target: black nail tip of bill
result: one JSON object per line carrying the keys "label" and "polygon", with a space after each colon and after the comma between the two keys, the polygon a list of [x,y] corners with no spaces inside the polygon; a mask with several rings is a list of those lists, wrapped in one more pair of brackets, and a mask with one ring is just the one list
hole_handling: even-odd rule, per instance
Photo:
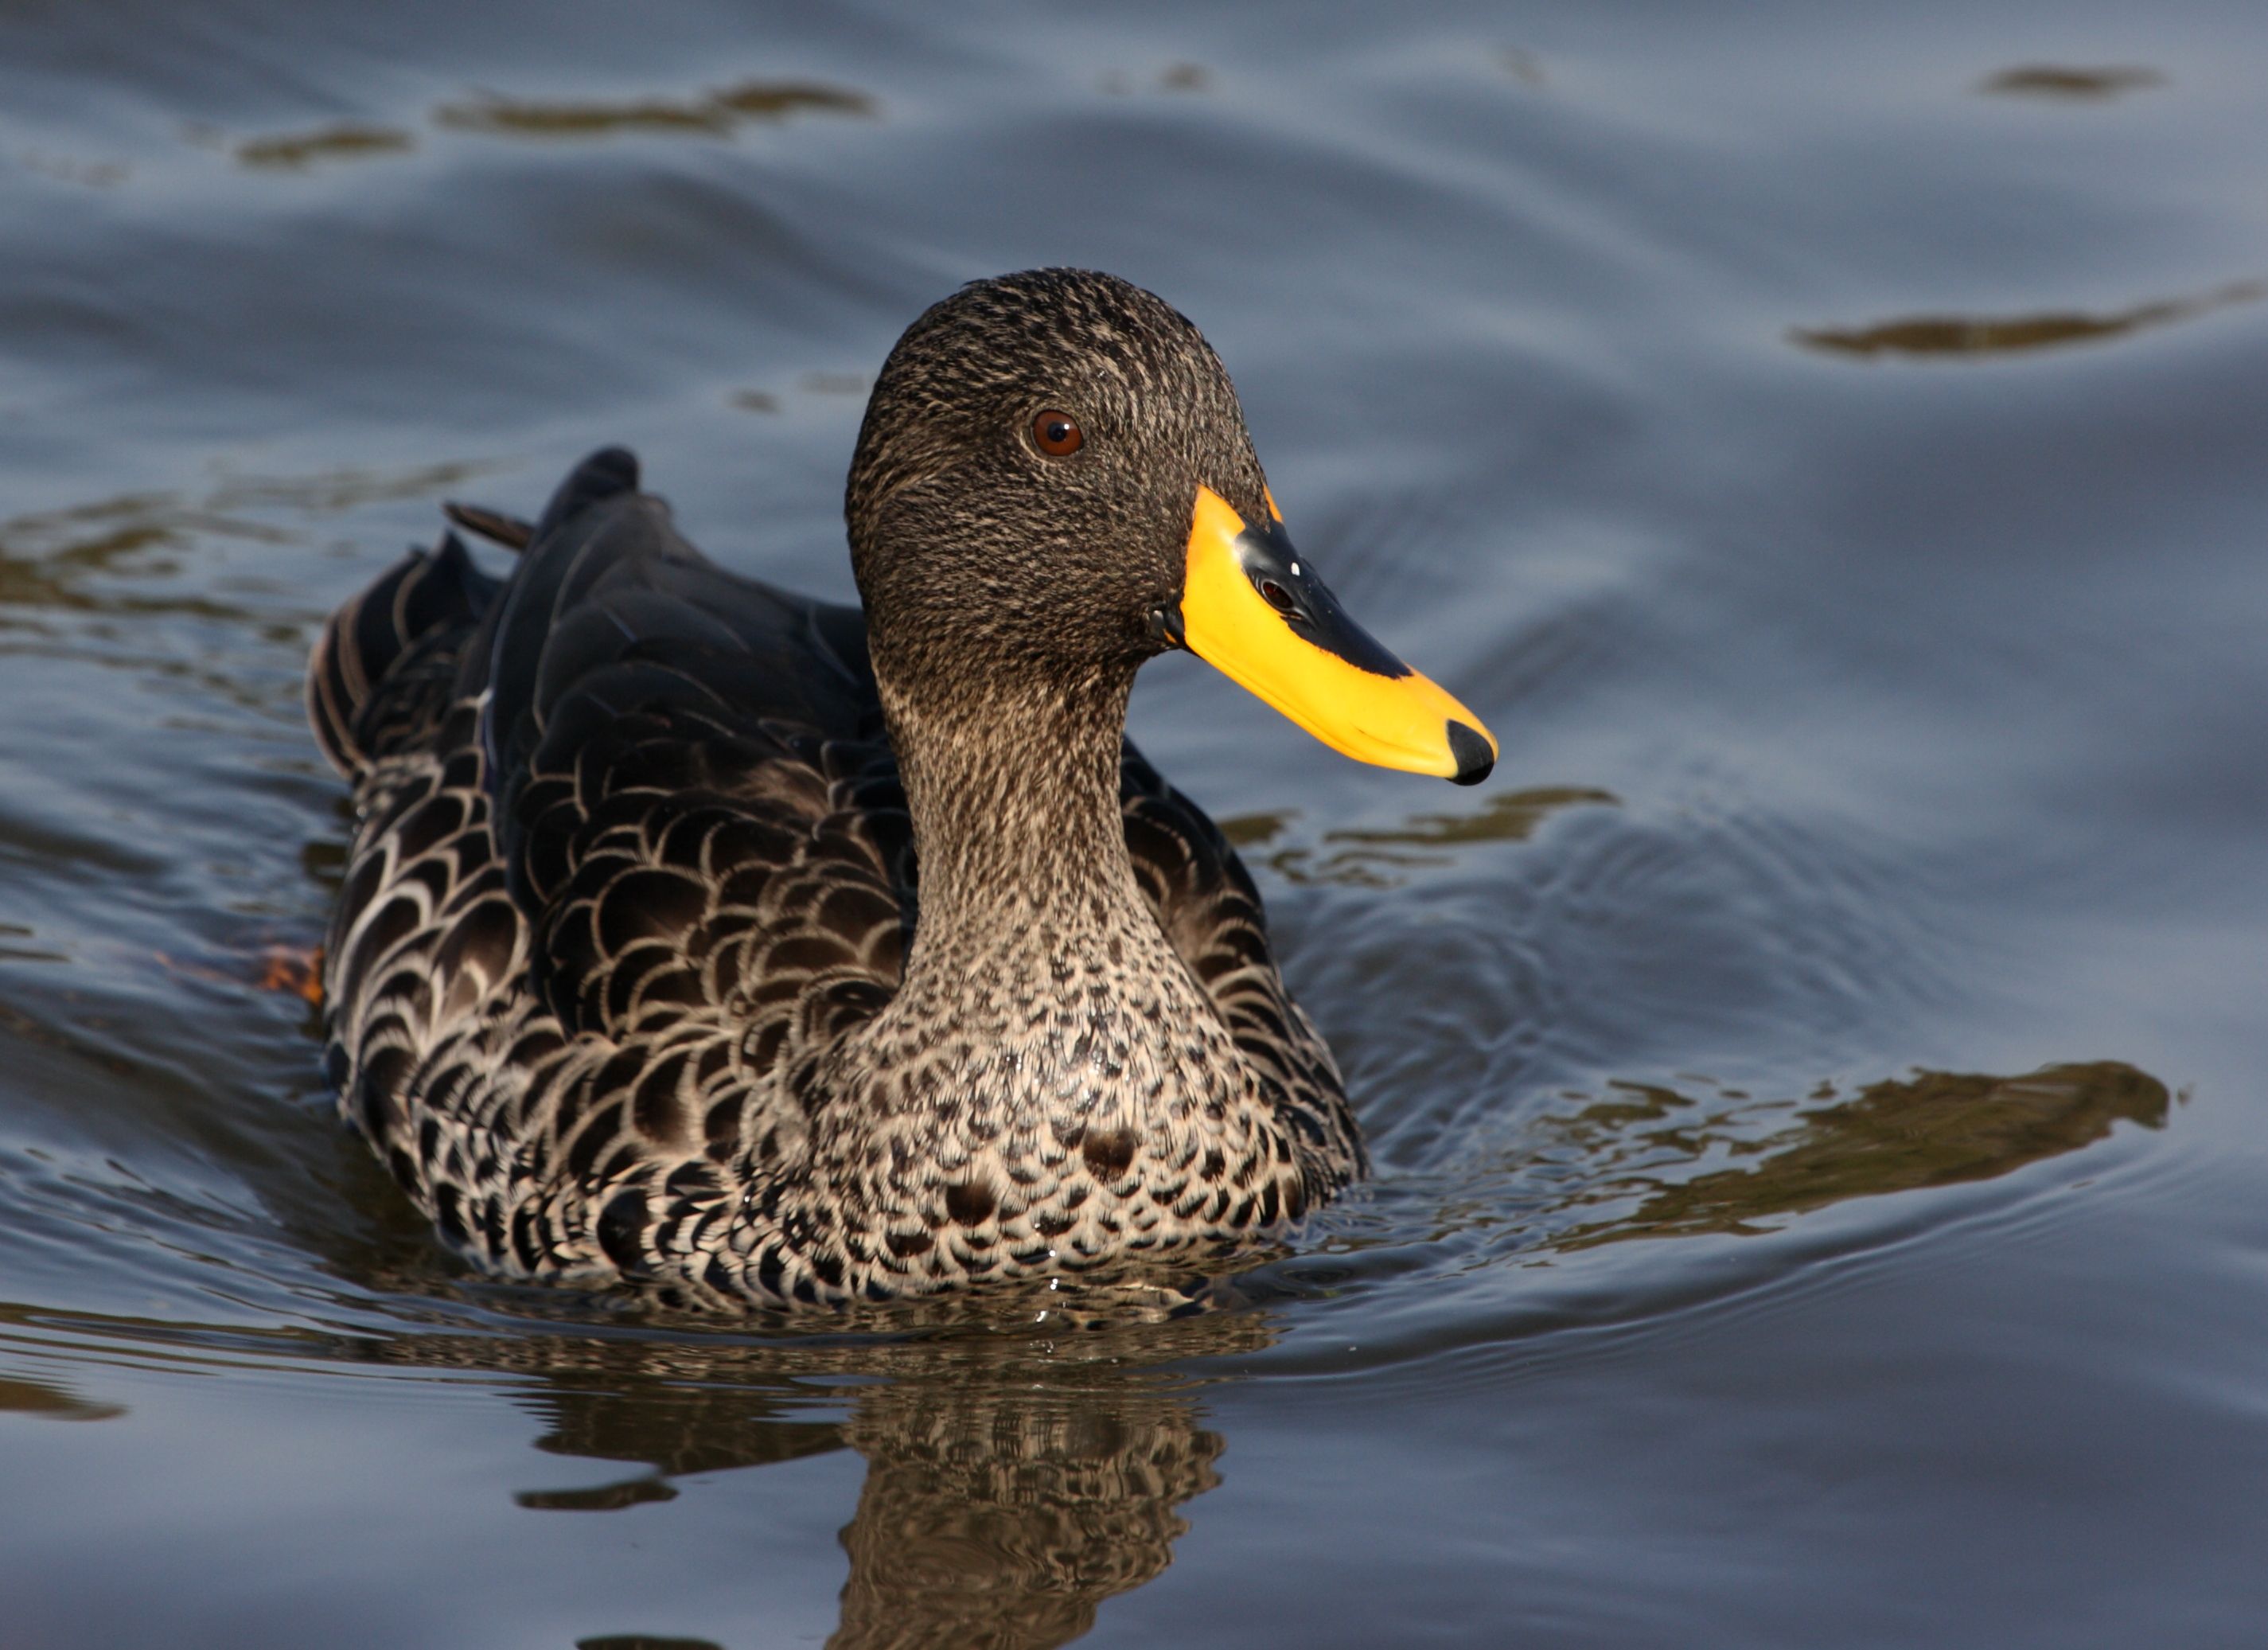
{"label": "black nail tip of bill", "polygon": [[1447,737],[1458,769],[1452,782],[1461,785],[1476,784],[1487,777],[1494,764],[1495,753],[1487,739],[1471,726],[1454,718],[1447,721]]}

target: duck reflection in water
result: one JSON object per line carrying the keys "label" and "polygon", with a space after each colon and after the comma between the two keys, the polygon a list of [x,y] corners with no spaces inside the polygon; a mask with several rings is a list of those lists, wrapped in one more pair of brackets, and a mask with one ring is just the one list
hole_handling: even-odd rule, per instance
{"label": "duck reflection in water", "polygon": [[[1197,1425],[1195,1403],[1154,1377],[1082,1381],[1083,1389],[1008,1394],[1000,1384],[960,1392],[895,1382],[863,1398],[844,1433],[870,1463],[855,1517],[842,1534],[851,1564],[834,1645],[847,1646],[980,1645],[1057,1646],[1086,1632],[1104,1600],[1146,1583],[1166,1569],[1187,1526],[1181,1505],[1218,1484],[1222,1438]],[[1253,1350],[1272,1337],[1257,1316],[1222,1315],[1213,1351]]]}
{"label": "duck reflection in water", "polygon": [[[674,1477],[794,1460],[849,1445],[868,1462],[856,1511],[840,1537],[850,1559],[836,1646],[1057,1646],[1091,1630],[1101,1603],[1163,1573],[1186,1526],[1182,1505],[1218,1484],[1221,1436],[1202,1426],[1189,1382],[1165,1365],[1262,1351],[1275,1338],[1265,1314],[1213,1310],[1152,1322],[1097,1322],[1044,1334],[1047,1325],[913,1340],[765,1345],[541,1337],[523,1344],[538,1359],[558,1359],[533,1403],[551,1426],[538,1446],[550,1453],[652,1464],[656,1472],[579,1491],[526,1492],[516,1499],[532,1510],[604,1510],[674,1499]],[[797,1418],[812,1396],[799,1376],[876,1375],[840,1423]],[[655,1639],[591,1640],[622,1646]]]}

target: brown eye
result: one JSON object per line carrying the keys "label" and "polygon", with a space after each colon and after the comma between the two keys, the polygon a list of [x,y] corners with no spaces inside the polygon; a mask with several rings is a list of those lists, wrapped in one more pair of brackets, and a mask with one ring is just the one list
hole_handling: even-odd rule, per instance
{"label": "brown eye", "polygon": [[1051,457],[1068,457],[1083,446],[1084,436],[1079,426],[1068,415],[1058,410],[1046,410],[1035,418],[1032,427],[1033,439],[1042,453]]}

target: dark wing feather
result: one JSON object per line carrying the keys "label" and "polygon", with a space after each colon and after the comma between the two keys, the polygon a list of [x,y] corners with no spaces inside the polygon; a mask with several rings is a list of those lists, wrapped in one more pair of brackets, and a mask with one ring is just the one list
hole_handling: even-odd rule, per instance
{"label": "dark wing feather", "polygon": [[493,622],[466,652],[466,674],[482,665],[490,802],[510,889],[534,929],[533,983],[566,1029],[622,1040],[660,1033],[689,1015],[730,1015],[751,1078],[825,1034],[846,1002],[874,1006],[895,991],[911,895],[908,835],[856,612],[800,600],[717,569],[674,531],[666,505],[638,491],[629,456],[608,452],[579,467],[549,506]]}
{"label": "dark wing feather", "polygon": [[450,533],[435,551],[413,550],[334,615],[319,637],[308,666],[308,715],[320,746],[342,777],[360,778],[376,759],[430,742],[435,725],[447,707],[457,665],[453,652],[467,628],[491,608],[500,584],[475,568],[462,541]]}

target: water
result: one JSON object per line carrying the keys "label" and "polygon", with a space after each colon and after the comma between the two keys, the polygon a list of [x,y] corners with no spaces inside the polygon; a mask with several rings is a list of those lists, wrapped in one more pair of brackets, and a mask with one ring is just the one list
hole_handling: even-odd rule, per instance
{"label": "water", "polygon": [[[899,1644],[2005,1646],[2252,1645],[2268,1602],[2268,1134],[2261,1005],[2268,972],[2268,568],[2265,13],[2240,5],[1620,8],[1160,9],[1137,21],[1057,9],[433,6],[36,4],[0,7],[0,1462],[6,1644]],[[847,1322],[703,1323],[467,1277],[332,1118],[289,956],[319,937],[345,828],[297,696],[313,627],[460,496],[525,511],[581,451],[624,439],[720,560],[843,597],[838,490],[867,382],[903,322],[961,278],[1049,261],[1109,267],[1167,295],[1224,353],[1298,541],[1367,624],[1470,702],[1506,741],[1497,778],[1475,793],[1346,764],[1186,659],[1146,673],[1135,730],[1160,764],[1230,824],[1263,882],[1292,984],[1342,1055],[1380,1173],[1204,1314],[1157,1323],[1005,1302]]]}

